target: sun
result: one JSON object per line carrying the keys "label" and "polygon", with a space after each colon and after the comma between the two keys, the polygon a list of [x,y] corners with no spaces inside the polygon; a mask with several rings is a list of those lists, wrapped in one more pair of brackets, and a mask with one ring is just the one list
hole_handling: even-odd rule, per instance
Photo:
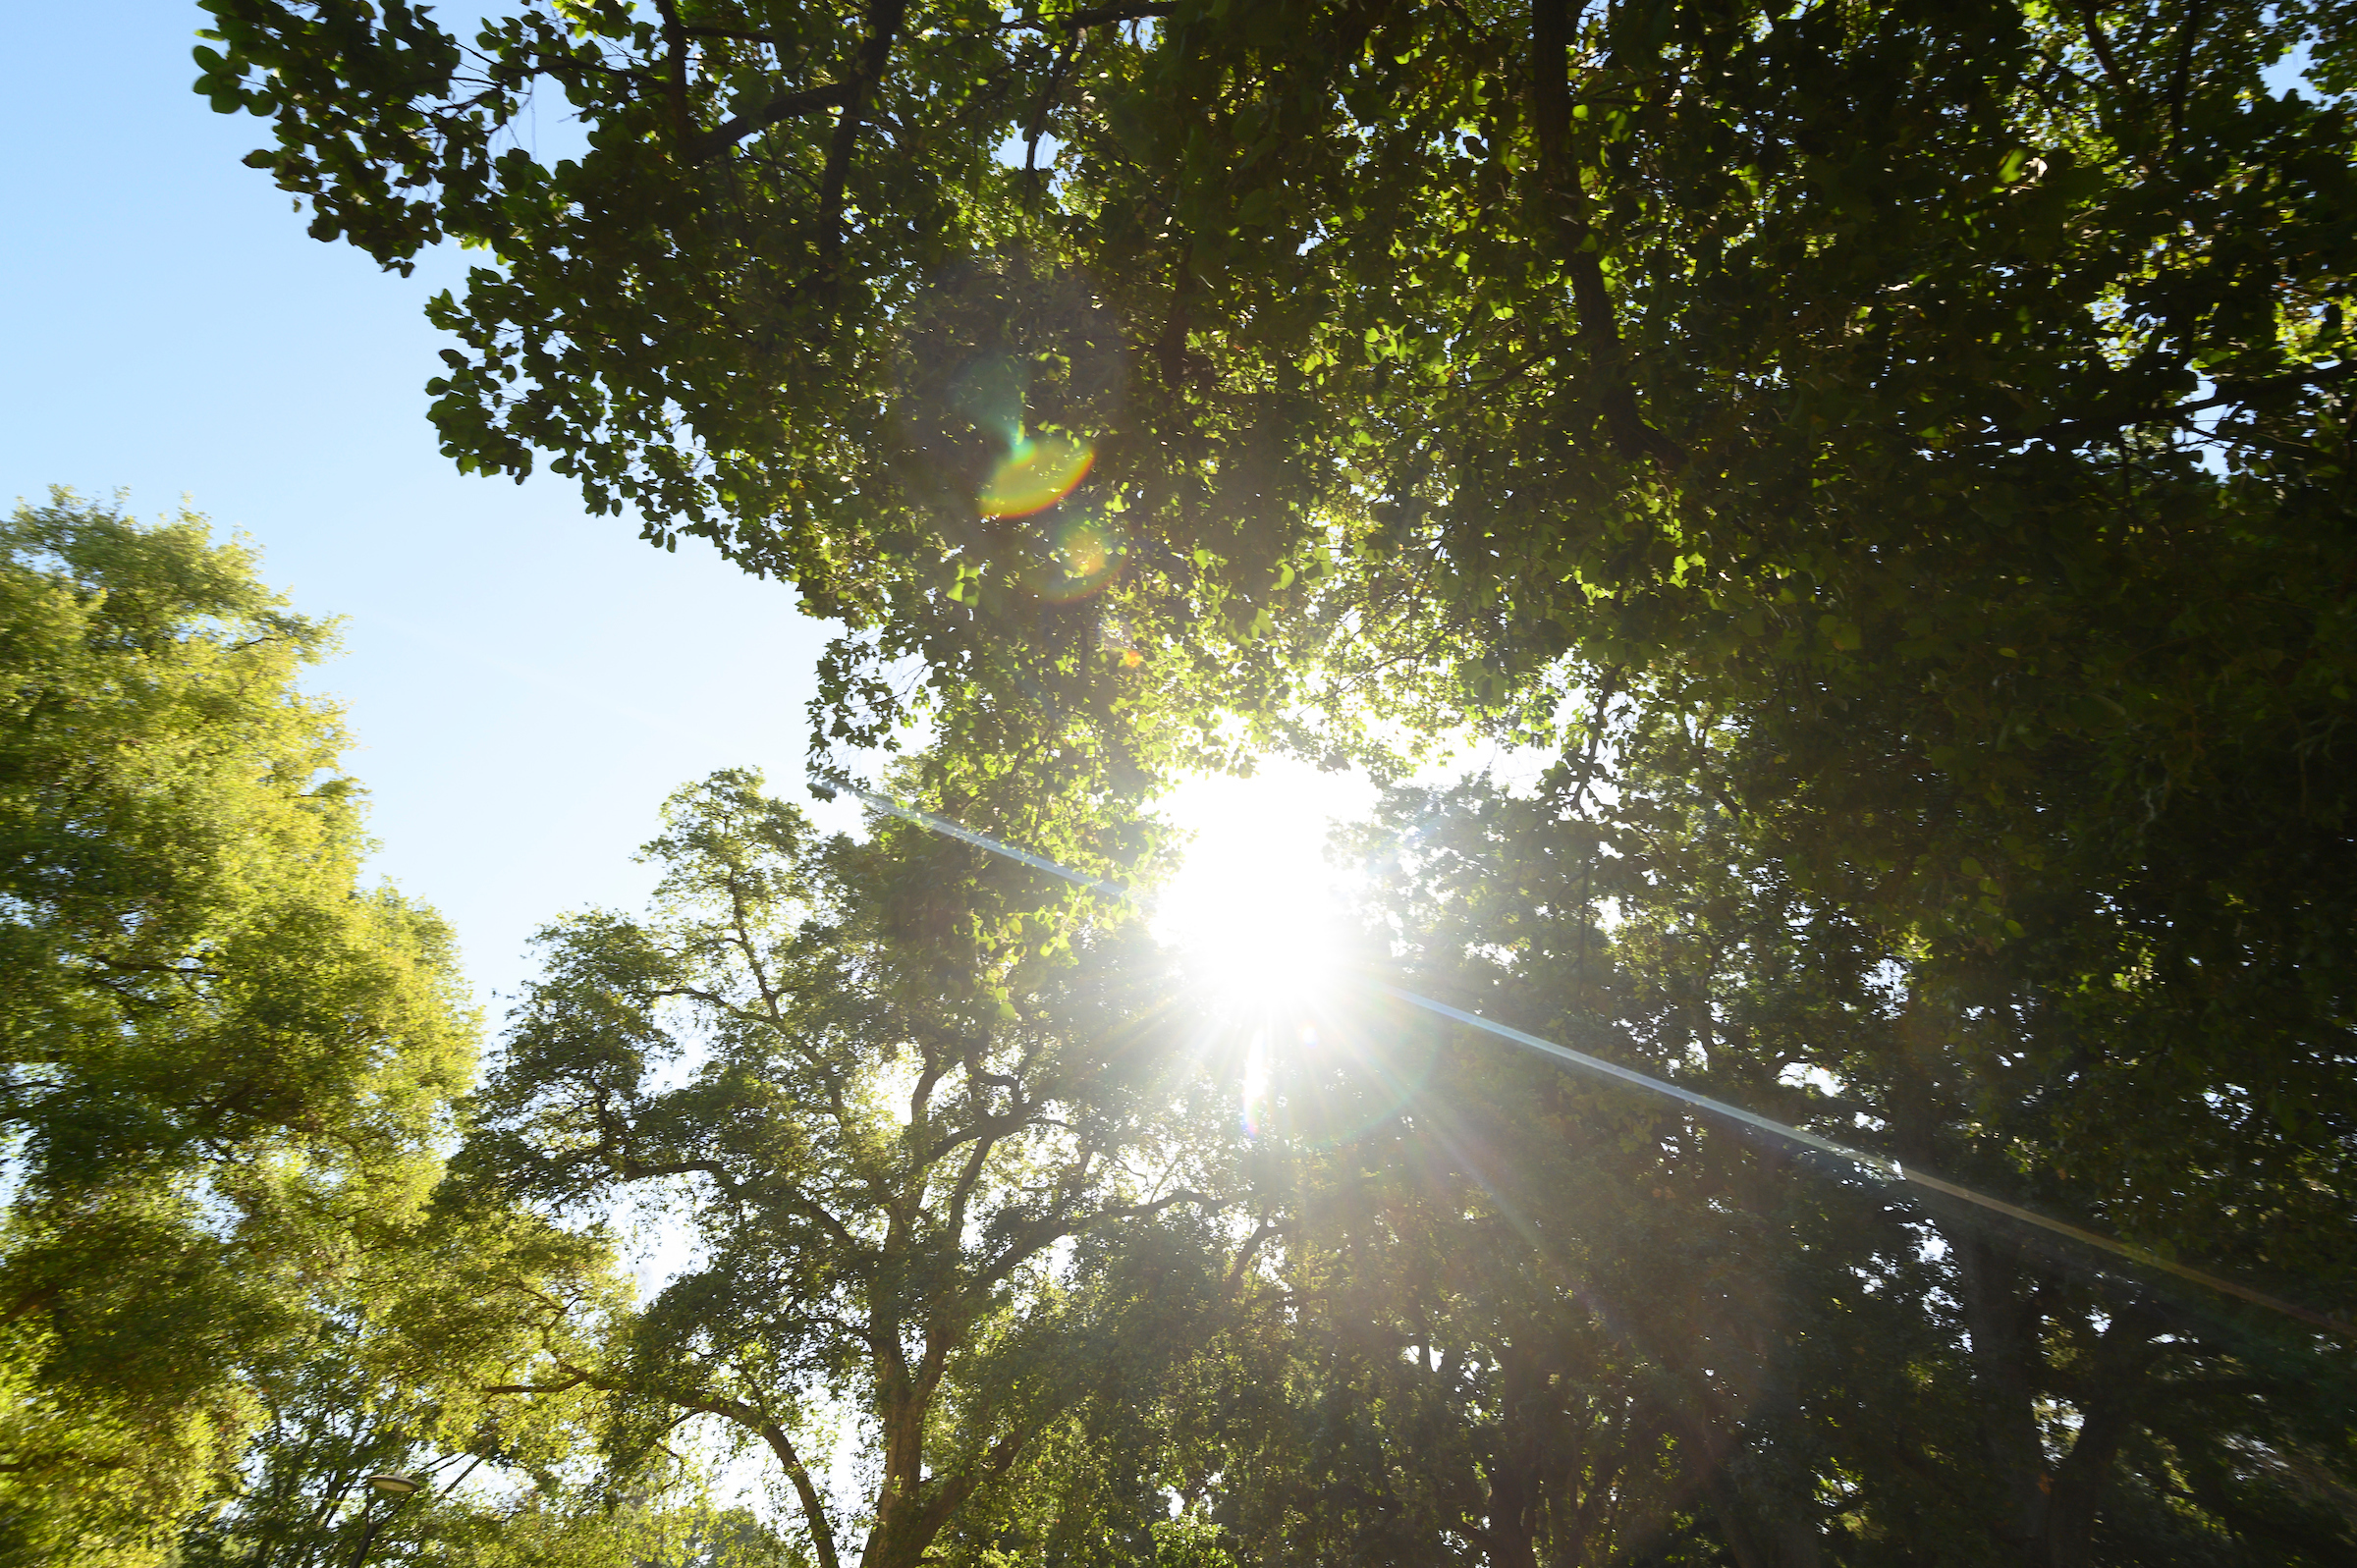
{"label": "sun", "polygon": [[1176,791],[1168,809],[1172,820],[1196,835],[1181,868],[1156,900],[1153,928],[1158,939],[1177,948],[1187,973],[1219,1010],[1243,1018],[1311,1008],[1337,978],[1345,921],[1335,875],[1323,852],[1330,822],[1356,804],[1364,784],[1296,765],[1275,764],[1249,779],[1207,777],[1191,781]]}

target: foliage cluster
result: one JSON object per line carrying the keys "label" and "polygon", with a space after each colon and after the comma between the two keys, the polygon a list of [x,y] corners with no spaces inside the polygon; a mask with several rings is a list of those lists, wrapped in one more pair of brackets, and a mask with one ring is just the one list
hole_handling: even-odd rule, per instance
{"label": "foliage cluster", "polygon": [[363,843],[335,713],[294,685],[329,636],[255,584],[243,550],[212,546],[196,517],[150,529],[65,496],[11,516],[0,556],[0,1113],[12,1181],[0,1253],[9,1401],[1,1484],[11,1548],[131,1532],[185,1511],[237,1463],[255,1412],[244,1353],[296,1332],[314,1282],[350,1261],[356,1239],[404,1223],[434,1178],[429,1145],[471,1066],[473,1027],[451,973],[447,935],[428,910],[355,886]]}
{"label": "foliage cluster", "polygon": [[[524,5],[463,39],[410,5],[220,0],[200,89],[273,122],[274,143],[249,159],[316,209],[312,230],[399,268],[444,238],[482,248],[488,262],[432,313],[455,337],[434,418],[462,467],[522,475],[544,455],[601,509],[636,508],[651,538],[699,533],[847,625],[820,720],[832,739],[884,735],[906,702],[880,671],[921,657],[937,724],[978,756],[1052,736],[1032,765],[1099,788],[1202,751],[1214,709],[1277,732],[1314,713],[1318,745],[1365,745],[1364,708],[1544,718],[1570,658],[1764,718],[1790,686],[1843,685],[1896,658],[1918,693],[1905,744],[1963,755],[2092,732],[2129,776],[2184,766],[2153,731],[2222,675],[2286,715],[2344,684],[2331,536],[2351,200],[2346,17],[2328,5],[1943,6],[1193,4],[1001,10],[967,3]],[[983,386],[1014,398],[1014,423],[1093,443],[1088,482],[1046,515],[978,517],[974,497],[1004,441]],[[2218,571],[2307,589],[2204,625],[2222,657],[2145,669],[2130,631]],[[1111,582],[1073,601],[1063,524],[1081,519],[1115,538]],[[518,133],[541,95],[586,130],[583,155],[542,162]],[[2296,46],[2325,97],[2272,89],[2263,73]],[[2194,437],[2231,455],[2232,483],[2194,460]]]}
{"label": "foliage cluster", "polygon": [[477,1029],[444,926],[424,905],[358,880],[367,845],[338,712],[299,683],[333,638],[258,582],[245,546],[215,544],[192,514],[151,527],[62,493],[0,523],[0,1562],[104,1564],[348,1560],[362,1475],[456,1453],[553,1474],[568,1458],[576,1408],[520,1410],[490,1394],[553,1349],[545,1298],[613,1299],[602,1243],[474,1200],[443,1182],[444,1158],[461,1131],[454,1101],[472,1082]]}

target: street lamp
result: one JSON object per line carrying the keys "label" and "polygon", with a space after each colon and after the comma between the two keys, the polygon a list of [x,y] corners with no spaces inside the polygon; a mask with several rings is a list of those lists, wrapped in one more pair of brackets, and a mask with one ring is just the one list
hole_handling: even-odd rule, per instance
{"label": "street lamp", "polygon": [[[417,1475],[388,1472],[370,1475],[364,1479],[373,1495],[364,1506],[364,1514],[373,1513],[376,1495],[384,1497],[396,1505],[403,1499],[424,1489],[427,1485],[425,1478]],[[369,1546],[386,1514],[366,1518],[359,1541],[349,1568],[362,1568]]]}

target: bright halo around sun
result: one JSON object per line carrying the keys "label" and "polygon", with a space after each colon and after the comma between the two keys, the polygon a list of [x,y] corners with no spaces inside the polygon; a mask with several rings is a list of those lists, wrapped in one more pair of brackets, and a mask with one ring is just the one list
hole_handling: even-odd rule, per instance
{"label": "bright halo around sun", "polygon": [[1187,972],[1219,1010],[1245,1024],[1313,1010],[1338,978],[1344,919],[1333,870],[1322,854],[1330,821],[1363,806],[1364,784],[1290,764],[1272,764],[1252,779],[1201,778],[1179,786],[1167,807],[1169,818],[1196,835],[1181,868],[1156,899],[1153,928],[1158,939],[1178,948]]}

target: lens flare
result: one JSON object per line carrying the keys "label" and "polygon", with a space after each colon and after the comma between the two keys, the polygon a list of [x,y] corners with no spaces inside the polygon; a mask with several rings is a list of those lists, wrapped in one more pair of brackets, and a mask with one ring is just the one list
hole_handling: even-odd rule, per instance
{"label": "lens flare", "polygon": [[1371,807],[1374,789],[1362,781],[1338,787],[1334,778],[1306,764],[1266,761],[1253,777],[1208,776],[1191,780],[1173,793],[1166,807],[1172,820],[1195,831],[1184,866],[1159,893],[1152,925],[1157,938],[1181,952],[1196,984],[1221,1011],[1256,1018],[1271,1011],[1299,1016],[1315,1008],[1338,977],[1344,916],[1323,849],[1332,813],[1347,809],[1362,794]]}
{"label": "lens flare", "polygon": [[1028,571],[1026,585],[1041,598],[1056,603],[1070,603],[1100,590],[1111,580],[1120,563],[1123,542],[1115,531],[1094,518],[1083,516],[1058,519],[1048,532],[1046,557]]}
{"label": "lens flare", "polygon": [[1084,443],[1061,435],[1017,438],[976,497],[980,514],[987,517],[1019,517],[1038,513],[1065,499],[1083,481],[1093,461],[1093,449]]}

